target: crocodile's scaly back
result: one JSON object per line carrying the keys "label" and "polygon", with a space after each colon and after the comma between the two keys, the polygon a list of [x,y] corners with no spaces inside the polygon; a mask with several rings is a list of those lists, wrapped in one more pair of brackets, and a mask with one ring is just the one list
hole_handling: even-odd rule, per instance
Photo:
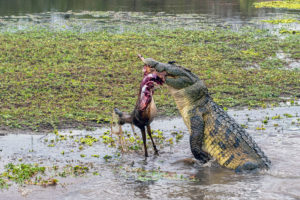
{"label": "crocodile's scaly back", "polygon": [[261,150],[248,133],[245,132],[244,128],[243,128],[221,108],[213,101],[209,101],[205,106],[205,110],[203,109],[199,109],[205,112],[199,112],[200,116],[202,113],[205,124],[204,135],[204,144],[203,149],[209,153],[213,157],[217,160],[219,164],[228,168],[233,169],[237,169],[242,166],[247,169],[269,167],[270,163],[268,159]]}

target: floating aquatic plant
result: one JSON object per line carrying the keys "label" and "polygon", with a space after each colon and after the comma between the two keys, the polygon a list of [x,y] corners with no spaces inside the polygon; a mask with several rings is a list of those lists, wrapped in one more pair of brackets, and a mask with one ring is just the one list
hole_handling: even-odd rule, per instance
{"label": "floating aquatic plant", "polygon": [[7,189],[9,185],[8,185],[6,180],[2,179],[0,175],[0,189]]}
{"label": "floating aquatic plant", "polygon": [[46,168],[44,167],[40,167],[39,165],[35,164],[36,165],[28,164],[23,164],[15,165],[11,163],[10,163],[5,166],[5,170],[7,170],[1,175],[4,177],[6,177],[11,180],[15,182],[20,184],[24,184],[26,182],[31,182],[31,179],[39,173],[44,173]]}
{"label": "floating aquatic plant", "polygon": [[274,24],[279,24],[283,23],[281,24],[292,23],[300,23],[300,21],[296,19],[276,19],[274,20],[260,20],[263,22]]}
{"label": "floating aquatic plant", "polygon": [[106,159],[104,160],[107,161],[113,158],[111,157],[113,156],[107,155],[106,155],[102,158]]}
{"label": "floating aquatic plant", "polygon": [[273,120],[279,119],[283,118],[279,115],[275,115],[277,116],[273,116],[272,119]]}
{"label": "floating aquatic plant", "polygon": [[254,6],[257,8],[276,8],[293,9],[300,9],[300,1],[298,0],[284,0],[282,1],[272,1],[260,2],[254,3]]}
{"label": "floating aquatic plant", "polygon": [[89,135],[86,136],[84,138],[80,138],[80,143],[85,144],[90,146],[94,145],[92,144],[96,142],[99,140],[94,137]]}
{"label": "floating aquatic plant", "polygon": [[300,33],[300,31],[294,30],[281,29],[279,32],[279,33],[284,34],[288,34],[299,35]]}
{"label": "floating aquatic plant", "polygon": [[284,113],[283,115],[288,118],[292,118],[294,116],[288,113]]}
{"label": "floating aquatic plant", "polygon": [[197,181],[197,179],[194,175],[180,174],[173,172],[162,171],[159,169],[147,170],[140,168],[125,168],[126,173],[133,173],[136,179],[137,180],[143,182],[153,181],[164,180],[183,181]]}
{"label": "floating aquatic plant", "polygon": [[265,125],[260,125],[262,126],[256,127],[256,130],[265,130],[267,129],[263,126]]}
{"label": "floating aquatic plant", "polygon": [[89,170],[89,167],[81,165],[71,166],[73,165],[68,165],[64,166],[62,170],[64,171],[59,172],[58,175],[62,177],[66,177],[70,175],[79,176],[86,174]]}
{"label": "floating aquatic plant", "polygon": [[263,121],[264,124],[267,124],[269,119],[269,117],[265,117],[265,119]]}

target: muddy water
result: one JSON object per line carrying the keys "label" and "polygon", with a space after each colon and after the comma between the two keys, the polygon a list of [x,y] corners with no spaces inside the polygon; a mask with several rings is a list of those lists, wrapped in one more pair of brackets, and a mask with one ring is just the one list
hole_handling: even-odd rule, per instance
{"label": "muddy water", "polygon": [[[194,160],[189,148],[189,135],[181,118],[163,119],[157,119],[152,126],[153,130],[161,129],[166,138],[172,137],[173,132],[183,132],[183,138],[172,145],[159,145],[160,155],[155,157],[149,144],[150,156],[146,161],[141,150],[118,155],[119,151],[117,148],[111,148],[99,141],[90,146],[85,146],[82,150],[78,150],[78,144],[74,141],[75,137],[83,136],[88,134],[97,138],[105,132],[105,128],[93,131],[73,130],[60,130],[59,134],[74,135],[73,139],[55,142],[55,147],[47,147],[56,136],[52,134],[45,135],[19,134],[8,134],[0,137],[0,170],[3,171],[4,165],[10,162],[17,163],[37,163],[43,166],[49,166],[80,165],[89,166],[90,172],[81,177],[68,176],[64,178],[58,176],[59,185],[46,187],[34,186],[19,187],[13,184],[9,189],[0,191],[0,199],[128,199],[300,199],[300,193],[300,128],[299,124],[300,106],[281,107],[257,110],[234,110],[228,111],[238,122],[247,126],[247,130],[254,138],[272,162],[271,170],[253,173],[237,174],[230,170],[224,169],[213,162],[203,165]],[[262,127],[262,121],[269,117],[268,123],[264,125],[265,130],[257,130],[257,127]],[[113,158],[106,160],[102,158],[108,154]],[[276,115],[281,115],[281,119],[271,119]],[[99,158],[90,157],[94,154],[99,154]],[[126,131],[131,132],[130,127],[125,127]],[[80,153],[87,156],[81,158]],[[291,117],[283,116],[290,113]],[[92,172],[100,173],[94,176]],[[141,170],[148,173],[140,173]],[[64,155],[60,154],[64,150]]]}

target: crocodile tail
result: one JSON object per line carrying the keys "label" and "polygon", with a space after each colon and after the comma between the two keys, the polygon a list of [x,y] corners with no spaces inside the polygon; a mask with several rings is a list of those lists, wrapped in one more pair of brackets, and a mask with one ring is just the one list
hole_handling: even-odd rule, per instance
{"label": "crocodile tail", "polygon": [[271,162],[268,158],[264,153],[264,152],[260,150],[261,151],[257,153],[261,158],[263,162],[263,167],[266,167],[264,168],[269,169],[271,165]]}
{"label": "crocodile tail", "polygon": [[271,162],[261,149],[249,134],[246,133],[244,129],[240,128],[242,129],[244,134],[240,134],[240,135],[244,140],[255,152],[258,157],[263,161],[260,165],[260,167],[262,167],[268,169],[270,168]]}
{"label": "crocodile tail", "polygon": [[255,152],[260,158],[263,162],[260,165],[260,167],[264,167],[268,169],[270,168],[271,162],[261,149],[249,134],[245,134],[247,133],[245,132],[242,137],[244,137],[245,141]]}

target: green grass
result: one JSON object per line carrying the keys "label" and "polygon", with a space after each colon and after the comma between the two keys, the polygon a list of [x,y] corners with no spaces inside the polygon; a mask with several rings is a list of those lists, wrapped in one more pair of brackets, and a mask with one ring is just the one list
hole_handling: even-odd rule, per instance
{"label": "green grass", "polygon": [[[279,96],[295,97],[300,89],[300,78],[299,71],[284,70],[285,61],[276,58],[276,52],[281,51],[288,53],[293,59],[299,59],[299,38],[295,35],[290,35],[283,39],[270,35],[268,32],[252,28],[247,28],[238,32],[234,32],[230,30],[218,28],[214,30],[197,31],[177,30],[155,30],[114,34],[103,32],[83,33],[38,31],[11,33],[0,33],[0,126],[4,127],[37,129],[42,128],[51,128],[61,125],[69,124],[104,123],[110,120],[113,106],[125,111],[131,111],[134,107],[138,92],[139,84],[142,78],[142,63],[137,57],[138,52],[147,57],[152,57],[162,62],[173,60],[191,70],[205,81],[214,100],[226,107],[241,106],[257,106],[263,103],[280,102]],[[173,100],[164,87],[155,92],[154,97],[161,115],[171,115],[178,114]],[[255,65],[260,68],[250,68]]]}

